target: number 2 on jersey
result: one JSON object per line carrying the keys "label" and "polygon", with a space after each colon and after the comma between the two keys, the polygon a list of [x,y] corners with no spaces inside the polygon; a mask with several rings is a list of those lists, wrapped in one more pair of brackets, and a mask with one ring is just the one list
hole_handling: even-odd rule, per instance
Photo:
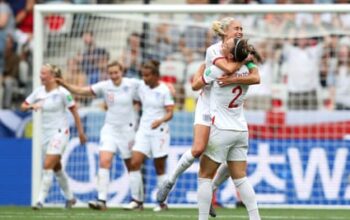
{"label": "number 2 on jersey", "polygon": [[229,104],[228,108],[235,108],[239,106],[239,105],[234,102],[239,98],[239,97],[242,93],[242,89],[241,86],[237,86],[232,89],[232,93],[235,94],[234,98],[232,100]]}

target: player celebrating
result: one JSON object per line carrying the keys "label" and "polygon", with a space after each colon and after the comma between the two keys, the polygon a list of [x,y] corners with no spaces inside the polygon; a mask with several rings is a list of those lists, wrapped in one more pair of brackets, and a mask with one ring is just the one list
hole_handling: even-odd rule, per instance
{"label": "player celebrating", "polygon": [[[169,149],[170,140],[169,129],[167,122],[173,117],[174,100],[169,89],[164,83],[159,82],[159,62],[152,60],[145,63],[142,67],[141,71],[144,82],[140,85],[138,94],[142,105],[142,114],[138,131],[136,135],[132,158],[132,165],[130,175],[130,182],[132,201],[123,208],[129,210],[136,209],[143,210],[143,205],[144,197],[142,177],[140,169],[145,157],[153,158],[157,177],[157,185],[160,186],[166,178],[165,171],[165,164]],[[154,211],[159,211],[166,210],[167,206],[164,201],[154,208]]]}
{"label": "player celebrating", "polygon": [[[208,145],[203,155],[200,160],[200,168],[198,178],[198,194],[199,220],[208,219],[212,194],[207,192],[212,191],[212,180],[220,164],[226,162],[228,166],[231,177],[247,209],[250,220],[260,220],[260,217],[253,187],[248,181],[246,175],[248,143],[248,129],[243,110],[243,101],[249,86],[245,84],[240,83],[240,76],[249,74],[248,67],[243,65],[235,74],[236,83],[222,88],[216,78],[223,76],[223,71],[213,65],[212,67],[206,69],[201,79],[197,78],[193,83],[193,89],[200,89],[206,84],[213,83],[210,95],[210,112],[212,120]],[[226,54],[230,53],[229,57],[235,61],[241,62],[249,55],[249,47],[246,40],[240,39],[231,39],[223,44],[222,54]]]}
{"label": "player celebrating", "polygon": [[73,93],[78,95],[91,96],[102,96],[107,106],[107,111],[105,121],[100,133],[99,163],[98,178],[98,196],[97,201],[91,201],[88,203],[90,208],[97,210],[106,210],[107,208],[106,204],[108,189],[108,185],[110,181],[110,170],[114,154],[118,151],[125,164],[128,171],[130,171],[131,163],[132,147],[134,139],[135,131],[136,115],[134,109],[133,102],[135,98],[140,81],[136,79],[132,79],[123,77],[123,67],[117,60],[108,65],[109,80],[102,81],[92,85],[91,86],[81,87],[69,84],[65,82],[61,79],[57,79],[59,83]]}
{"label": "player celebrating", "polygon": [[78,130],[80,142],[83,144],[86,142],[86,138],[83,129],[72,95],[65,89],[60,86],[55,82],[55,78],[62,78],[61,70],[56,65],[46,64],[41,68],[40,77],[42,85],[33,91],[20,106],[23,111],[33,110],[38,111],[38,110],[42,111],[42,137],[41,144],[45,154],[43,172],[39,193],[38,200],[33,209],[36,210],[43,208],[43,204],[52,183],[53,176],[55,175],[59,184],[63,191],[66,201],[65,207],[70,208],[77,202],[69,188],[68,181],[66,175],[62,170],[61,157],[69,140],[69,130],[68,119],[66,114],[66,110],[68,107],[72,114]]}
{"label": "player celebrating", "polygon": [[[182,155],[174,171],[170,174],[168,179],[160,188],[157,194],[157,198],[158,202],[163,202],[167,197],[179,175],[183,173],[186,169],[192,165],[195,159],[199,157],[204,151],[208,141],[211,121],[209,110],[210,103],[209,102],[210,86],[206,86],[202,88],[202,92],[197,101],[194,126],[194,139],[192,147]],[[227,73],[233,73],[241,67],[244,63],[234,62],[227,62],[226,58],[222,55],[221,50],[225,42],[233,37],[240,38],[242,37],[242,27],[240,22],[230,17],[228,17],[218,21],[213,22],[212,30],[223,40],[207,48],[205,64],[207,68],[214,64]],[[258,75],[256,70],[252,70],[251,74],[254,78]],[[214,218],[216,216],[215,211],[211,207],[211,214]],[[227,81],[232,80],[229,77]],[[248,80],[249,84],[253,82]],[[223,178],[217,177],[221,180]]]}

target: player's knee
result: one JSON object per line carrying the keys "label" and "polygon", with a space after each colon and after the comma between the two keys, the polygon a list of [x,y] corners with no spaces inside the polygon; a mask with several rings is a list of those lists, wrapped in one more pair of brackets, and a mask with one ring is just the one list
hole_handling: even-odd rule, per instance
{"label": "player's knee", "polygon": [[111,161],[108,159],[103,158],[103,159],[100,160],[100,167],[102,168],[109,169],[111,166]]}
{"label": "player's knee", "polygon": [[198,142],[195,142],[192,148],[191,152],[194,157],[197,158],[201,156],[205,150],[205,143],[201,141],[196,141]]}

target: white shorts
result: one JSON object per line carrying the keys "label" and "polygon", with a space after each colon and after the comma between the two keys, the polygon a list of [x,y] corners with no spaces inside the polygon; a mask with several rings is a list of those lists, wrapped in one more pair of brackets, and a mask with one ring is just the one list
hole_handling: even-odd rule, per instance
{"label": "white shorts", "polygon": [[134,142],[135,132],[134,125],[130,124],[122,127],[120,126],[115,126],[108,124],[104,124],[104,125],[101,130],[100,135],[100,144],[99,151],[106,151],[114,153],[119,153],[121,158],[123,159],[127,159],[131,158],[132,153],[132,149]]}
{"label": "white shorts", "polygon": [[194,125],[198,124],[210,127],[211,123],[210,110],[210,102],[208,95],[205,94],[205,91],[203,90],[204,93],[202,94],[198,97],[196,106],[195,113]]}
{"label": "white shorts", "polygon": [[162,125],[158,127],[158,128],[151,131],[146,132],[141,129],[138,130],[136,134],[135,140],[135,144],[133,148],[133,151],[137,151],[142,153],[148,157],[149,158],[160,158],[168,155],[169,151],[170,141],[170,137],[168,125]]}
{"label": "white shorts", "polygon": [[249,136],[247,131],[221,130],[214,126],[211,126],[209,138],[208,145],[204,153],[207,156],[214,161],[219,163],[223,163],[227,161],[247,161],[248,145],[248,138]]}
{"label": "white shorts", "polygon": [[47,130],[43,132],[42,143],[42,149],[44,150],[44,154],[55,155],[62,155],[69,141],[70,133],[69,135],[69,130],[70,129],[66,128],[65,129],[61,129]]}

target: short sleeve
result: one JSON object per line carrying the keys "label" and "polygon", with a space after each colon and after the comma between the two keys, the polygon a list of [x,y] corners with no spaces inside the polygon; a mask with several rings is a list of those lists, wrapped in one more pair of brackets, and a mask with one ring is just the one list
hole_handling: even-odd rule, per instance
{"label": "short sleeve", "polygon": [[36,97],[37,95],[37,91],[39,90],[34,90],[25,100],[26,103],[30,104],[34,104],[35,102]]}
{"label": "short sleeve", "polygon": [[203,79],[206,84],[209,84],[214,81],[219,77],[222,75],[223,71],[219,68],[214,65],[211,66],[207,68],[206,69],[203,75]]}
{"label": "short sleeve", "polygon": [[164,88],[165,92],[164,97],[164,106],[171,106],[175,104],[174,99],[174,98],[171,93],[169,88],[166,86],[164,86],[165,90]]}
{"label": "short sleeve", "polygon": [[93,94],[98,97],[102,96],[104,92],[105,87],[106,89],[107,83],[109,81],[103,81],[96,83],[90,86],[90,88]]}
{"label": "short sleeve", "polygon": [[71,93],[67,90],[62,88],[63,97],[65,106],[68,108],[70,108],[74,106],[75,106],[75,102],[73,97]]}

